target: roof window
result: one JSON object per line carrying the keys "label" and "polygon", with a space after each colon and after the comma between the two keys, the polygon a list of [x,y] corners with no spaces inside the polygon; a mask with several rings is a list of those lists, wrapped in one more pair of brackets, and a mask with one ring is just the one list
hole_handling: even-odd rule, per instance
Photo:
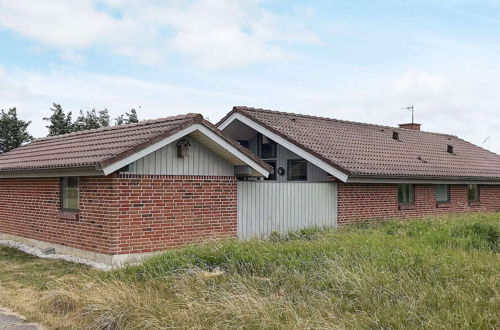
{"label": "roof window", "polygon": [[454,147],[452,145],[448,144],[447,147],[447,152],[451,154],[454,154]]}
{"label": "roof window", "polygon": [[395,140],[399,140],[398,141],[400,140],[399,136],[399,132],[393,131],[393,136],[391,137]]}

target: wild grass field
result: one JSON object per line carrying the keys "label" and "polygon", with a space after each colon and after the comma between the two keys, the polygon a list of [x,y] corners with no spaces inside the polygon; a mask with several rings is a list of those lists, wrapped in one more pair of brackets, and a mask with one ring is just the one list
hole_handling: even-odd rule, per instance
{"label": "wild grass field", "polygon": [[142,265],[106,272],[98,271],[65,262],[39,259],[10,249],[0,248],[0,304],[24,314],[32,321],[40,321],[49,328],[68,329],[155,329],[169,328],[260,329],[304,329],[309,328],[366,329],[500,329],[500,214],[432,218],[409,221],[392,221],[323,231],[314,229],[284,235],[276,235],[265,241],[247,241],[227,240],[173,250],[150,259]]}

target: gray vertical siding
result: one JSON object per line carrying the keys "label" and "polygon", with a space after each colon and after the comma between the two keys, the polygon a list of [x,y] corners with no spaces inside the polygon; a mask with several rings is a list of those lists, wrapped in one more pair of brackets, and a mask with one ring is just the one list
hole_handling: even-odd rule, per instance
{"label": "gray vertical siding", "polygon": [[189,156],[185,158],[181,158],[177,157],[177,152],[176,141],[130,164],[128,173],[132,174],[161,175],[196,175],[229,176],[234,175],[234,169],[232,165],[197,141],[196,139],[189,137],[191,145]]}
{"label": "gray vertical siding", "polygon": [[323,227],[336,226],[337,212],[337,188],[335,183],[316,183],[274,182],[262,181],[258,182],[240,181],[238,185],[238,237],[244,239],[255,237],[264,237],[274,232],[286,233],[290,231],[314,226]]}

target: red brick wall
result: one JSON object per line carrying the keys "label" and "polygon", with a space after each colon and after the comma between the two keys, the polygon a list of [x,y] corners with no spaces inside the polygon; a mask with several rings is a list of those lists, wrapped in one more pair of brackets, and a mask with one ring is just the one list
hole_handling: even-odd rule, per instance
{"label": "red brick wall", "polygon": [[173,176],[111,176],[107,177],[80,177],[80,207],[79,220],[62,219],[59,214],[60,204],[59,178],[35,179],[0,179],[0,232],[105,254],[123,254],[149,252],[198,241],[209,238],[218,238],[236,235],[237,221],[237,183],[234,177]]}
{"label": "red brick wall", "polygon": [[63,219],[58,215],[60,207],[60,187],[58,178],[14,179],[0,179],[0,232],[53,243],[100,253],[109,253],[111,246],[111,219],[115,205],[113,195],[113,183],[112,178],[80,178],[80,190],[81,210],[78,220]]}
{"label": "red brick wall", "polygon": [[467,185],[450,185],[450,203],[445,207],[437,207],[435,192],[435,185],[415,185],[415,209],[399,210],[397,189],[397,185],[393,184],[346,184],[338,183],[338,223],[341,224],[367,220],[397,218],[412,218],[430,215],[439,215],[451,213],[482,212],[494,212],[500,209],[500,186],[489,186],[485,185],[480,187],[480,192],[481,200],[479,205],[469,206],[467,199]]}
{"label": "red brick wall", "polygon": [[214,176],[140,176],[122,175],[115,180],[119,193],[119,219],[116,232],[113,253],[119,254],[140,253],[149,252],[208,239],[236,236],[237,226],[237,182],[234,177]]}

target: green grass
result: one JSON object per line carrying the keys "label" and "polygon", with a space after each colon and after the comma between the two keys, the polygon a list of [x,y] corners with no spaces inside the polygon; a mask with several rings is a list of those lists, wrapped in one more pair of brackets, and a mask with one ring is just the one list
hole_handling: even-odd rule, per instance
{"label": "green grass", "polygon": [[24,307],[35,319],[44,321],[48,326],[63,328],[145,329],[168,328],[213,328],[274,329],[278,328],[399,329],[494,329],[500,327],[500,214],[459,216],[366,224],[331,230],[310,229],[285,235],[274,235],[267,241],[247,241],[227,240],[172,250],[148,260],[143,264],[109,272],[100,272],[67,263],[36,259],[8,249],[0,249],[0,265],[19,265],[6,272],[0,272],[0,286],[29,288],[38,298],[32,307]]}

